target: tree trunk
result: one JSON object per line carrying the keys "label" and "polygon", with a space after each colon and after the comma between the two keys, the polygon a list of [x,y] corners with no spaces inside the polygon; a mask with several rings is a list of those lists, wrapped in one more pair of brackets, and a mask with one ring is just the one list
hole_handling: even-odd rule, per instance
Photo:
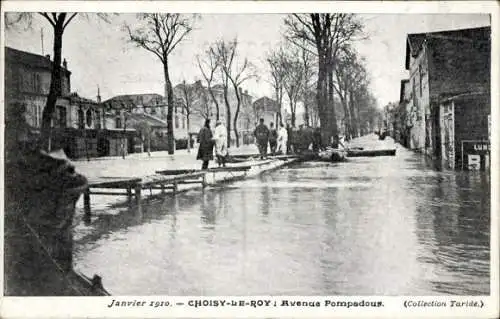
{"label": "tree trunk", "polygon": [[277,123],[277,127],[279,124],[280,123],[282,123],[282,115],[281,111],[282,105],[282,94],[280,94],[280,90],[281,89],[277,88],[275,89],[276,99],[276,100],[278,104],[278,119],[279,123]]}
{"label": "tree trunk", "polygon": [[330,139],[329,121],[327,117],[326,109],[326,104],[327,88],[326,84],[327,78],[326,66],[322,57],[320,56],[318,60],[318,77],[316,91],[316,99],[317,103],[320,122],[320,127],[322,139],[322,144],[328,144]]}
{"label": "tree trunk", "polygon": [[227,133],[227,147],[230,148],[231,122],[231,114],[230,105],[228,99],[228,89],[226,84],[224,87],[224,98],[226,109],[226,119],[227,127],[226,125]]}
{"label": "tree trunk", "polygon": [[64,24],[66,13],[61,13],[59,16],[54,27],[54,42],[53,46],[54,56],[51,73],[51,80],[49,94],[42,115],[41,136],[42,148],[50,152],[51,126],[52,119],[56,106],[57,98],[62,95],[62,75],[61,70],[62,40],[64,29]]}
{"label": "tree trunk", "polygon": [[164,74],[166,86],[165,89],[167,97],[167,105],[168,103],[167,110],[167,146],[168,154],[174,154],[175,150],[175,142],[173,126],[173,116],[174,104],[172,84],[169,75],[168,60],[166,56],[164,58]]}
{"label": "tree trunk", "polygon": [[236,92],[237,104],[237,105],[233,120],[233,128],[235,136],[236,146],[237,147],[239,147],[240,146],[239,141],[239,135],[238,131],[237,122],[240,110],[241,99],[240,94],[236,85],[234,85],[234,88]]}
{"label": "tree trunk", "polygon": [[350,117],[351,129],[353,136],[354,137],[358,137],[358,132],[357,128],[358,120],[356,117],[355,108],[352,89],[351,91],[350,89],[349,96],[349,105]]}
{"label": "tree trunk", "polygon": [[147,134],[147,148],[148,156],[151,156],[151,129]]}
{"label": "tree trunk", "polygon": [[305,115],[304,119],[306,126],[309,126],[309,108],[307,103],[305,102],[304,101],[305,112],[304,110],[305,114],[303,115]]}
{"label": "tree trunk", "polygon": [[190,127],[190,114],[188,111],[186,114],[186,118],[187,136],[187,150],[189,154],[191,150],[191,146]]}
{"label": "tree trunk", "polygon": [[214,103],[216,108],[216,120],[219,120],[220,118],[220,116],[219,105],[211,87],[209,85],[209,92]]}
{"label": "tree trunk", "polygon": [[330,137],[338,135],[338,131],[336,114],[335,105],[334,93],[333,72],[333,66],[329,64],[328,77],[328,101],[329,99],[328,107],[331,109],[329,121],[330,119]]}
{"label": "tree trunk", "polygon": [[296,120],[294,107],[293,106],[293,102],[292,98],[290,98],[290,102],[291,118],[291,126],[294,127],[295,127],[295,120]]}

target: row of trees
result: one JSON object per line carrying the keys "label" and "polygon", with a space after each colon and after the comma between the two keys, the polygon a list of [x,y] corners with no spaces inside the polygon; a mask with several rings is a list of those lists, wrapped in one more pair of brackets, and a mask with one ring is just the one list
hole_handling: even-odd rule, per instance
{"label": "row of trees", "polygon": [[373,126],[377,111],[375,101],[369,87],[369,80],[364,61],[354,49],[353,43],[364,38],[363,25],[358,16],[353,14],[333,13],[289,14],[284,21],[286,27],[285,36],[285,43],[268,54],[267,59],[270,72],[270,82],[273,87],[281,118],[284,95],[288,100],[291,113],[291,125],[295,126],[297,102],[301,102],[304,106],[304,121],[308,125],[320,126],[323,140],[328,142],[331,137],[338,134],[337,115],[340,114],[345,125],[346,133],[350,136],[357,136],[368,121]]}
{"label": "row of trees", "polygon": [[[362,24],[359,18],[353,14],[313,13],[315,14],[292,14],[285,17],[286,32],[285,37],[286,43],[268,54],[267,61],[270,69],[271,81],[279,107],[279,113],[281,118],[283,98],[287,98],[292,116],[291,124],[295,125],[297,103],[302,102],[305,109],[305,123],[310,124],[320,124],[323,138],[327,140],[338,133],[336,107],[339,101],[349,135],[359,135],[360,123],[364,123],[373,112],[366,109],[373,108],[374,100],[370,93],[368,79],[363,61],[353,48],[352,43],[364,37]],[[209,95],[202,94],[207,113],[209,103],[215,105],[216,119],[220,118],[220,107],[214,88],[215,82],[222,86],[229,143],[232,129],[239,147],[239,134],[236,124],[241,111],[242,97],[240,86],[249,79],[256,76],[255,69],[248,59],[240,57],[238,53],[238,40],[229,41],[220,40],[211,44],[203,54],[196,57],[200,72],[205,82]],[[165,95],[167,103],[167,124],[168,152],[174,154],[173,119],[174,108],[176,104],[170,74],[170,58],[172,53],[193,29],[200,15],[188,15],[165,13],[137,14],[137,24],[124,26],[130,41],[139,47],[152,53],[162,64],[165,83]],[[88,16],[80,13],[43,13],[38,14],[50,23],[54,32],[53,65],[50,90],[42,116],[42,144],[45,149],[49,147],[51,123],[57,99],[61,94],[61,58],[63,35],[66,28],[78,15]],[[7,27],[23,22],[31,23],[34,13],[19,13],[6,15]],[[186,85],[181,104],[185,111],[189,128],[189,117],[193,112],[194,101],[190,98],[191,94]],[[231,107],[229,99],[230,90],[236,95],[236,106]],[[109,21],[109,14],[97,14],[100,19]]]}
{"label": "row of trees", "polygon": [[[242,96],[239,87],[246,81],[256,75],[253,65],[245,58],[240,58],[238,54],[238,40],[228,41],[220,40],[211,44],[204,54],[197,56],[198,66],[207,86],[209,97],[197,87],[184,85],[180,105],[184,110],[187,117],[187,125],[189,131],[189,117],[195,111],[193,107],[196,103],[195,99],[202,97],[201,106],[197,109],[203,117],[207,117],[211,113],[209,108],[213,104],[216,110],[216,119],[220,119],[220,108],[214,87],[215,83],[222,84],[229,143],[232,125],[236,141],[239,147],[239,133],[236,125],[241,110]],[[170,57],[176,48],[192,30],[200,15],[190,15],[163,13],[137,14],[137,21],[132,25],[125,23],[124,27],[130,41],[137,46],[153,54],[161,62],[165,81],[165,94],[167,105],[167,140],[169,154],[174,154],[173,113],[178,101],[175,101],[172,83],[170,76]],[[54,40],[53,56],[54,60],[49,94],[42,115],[41,141],[44,149],[49,149],[51,129],[51,122],[55,109],[57,98],[61,96],[62,79],[61,68],[61,56],[64,30],[79,15],[89,18],[86,14],[76,13],[53,13],[43,12],[37,14],[49,22],[53,28]],[[6,26],[10,27],[23,23],[29,27],[36,15],[32,13],[18,13],[6,15]],[[236,105],[232,114],[233,109],[230,104],[229,94],[232,90],[236,96]],[[99,18],[109,22],[109,14],[96,14]]]}

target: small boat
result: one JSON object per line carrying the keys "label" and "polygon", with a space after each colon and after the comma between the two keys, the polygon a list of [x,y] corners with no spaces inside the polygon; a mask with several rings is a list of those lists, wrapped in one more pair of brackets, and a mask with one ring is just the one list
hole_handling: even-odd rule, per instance
{"label": "small boat", "polygon": [[395,156],[396,152],[396,149],[390,149],[370,150],[366,150],[351,149],[347,150],[347,156],[350,157],[365,157],[384,156]]}
{"label": "small boat", "polygon": [[347,159],[347,151],[340,149],[328,148],[318,153],[318,157],[322,160],[335,162],[339,162],[346,161]]}

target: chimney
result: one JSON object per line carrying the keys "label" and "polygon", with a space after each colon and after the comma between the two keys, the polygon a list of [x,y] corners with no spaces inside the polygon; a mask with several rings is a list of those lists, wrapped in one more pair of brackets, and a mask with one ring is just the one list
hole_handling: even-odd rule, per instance
{"label": "chimney", "polygon": [[97,102],[100,103],[101,103],[100,89],[98,85],[97,90]]}
{"label": "chimney", "polygon": [[248,90],[245,90],[244,93],[246,95],[248,95]]}
{"label": "chimney", "polygon": [[50,55],[48,54],[44,56],[49,60],[50,60]]}
{"label": "chimney", "polygon": [[243,91],[241,87],[238,87],[239,93],[242,94],[243,94]]}
{"label": "chimney", "polygon": [[62,64],[65,69],[67,69],[67,62],[65,58],[64,59]]}

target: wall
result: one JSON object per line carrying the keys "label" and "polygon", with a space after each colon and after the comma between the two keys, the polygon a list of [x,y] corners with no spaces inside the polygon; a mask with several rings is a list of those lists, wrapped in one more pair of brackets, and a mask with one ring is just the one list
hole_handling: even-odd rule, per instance
{"label": "wall", "polygon": [[[25,117],[28,124],[36,128],[40,128],[41,124],[42,114],[50,88],[51,74],[50,70],[42,68],[25,65],[18,61],[13,60],[6,57],[5,64],[5,101],[7,106],[12,102],[16,101],[26,104],[26,110]],[[70,90],[70,82],[69,73],[63,71],[62,92],[63,96],[69,94]],[[66,107],[68,105],[66,100],[61,98],[57,100],[57,105]]]}
{"label": "wall", "polygon": [[489,89],[490,69],[490,46],[489,41],[485,41],[479,40],[474,42],[469,40],[460,41],[437,38],[431,38],[429,41],[429,55],[431,68],[430,77],[431,100],[437,100],[440,94],[444,93],[448,94],[475,91],[482,89],[486,90]]}
{"label": "wall", "polygon": [[428,45],[430,69],[430,92],[431,114],[430,119],[432,123],[432,127],[430,130],[430,148],[427,153],[437,158],[440,156],[439,131],[440,127],[439,120],[439,99],[443,97],[465,92],[484,92],[489,90],[490,82],[490,49],[489,38],[478,38],[473,40],[456,37],[452,38],[432,37],[427,40]]}
{"label": "wall", "polygon": [[455,109],[455,143],[457,158],[457,168],[461,168],[461,140],[488,140],[488,115],[491,114],[491,103],[488,95],[473,95],[462,99],[458,99],[454,101]]}
{"label": "wall", "polygon": [[426,118],[428,124],[430,111],[429,98],[429,66],[427,56],[427,49],[425,44],[417,57],[411,57],[410,64],[410,79],[409,83],[410,99],[409,116],[413,125],[410,131],[410,148],[419,151],[425,152],[426,148]]}

